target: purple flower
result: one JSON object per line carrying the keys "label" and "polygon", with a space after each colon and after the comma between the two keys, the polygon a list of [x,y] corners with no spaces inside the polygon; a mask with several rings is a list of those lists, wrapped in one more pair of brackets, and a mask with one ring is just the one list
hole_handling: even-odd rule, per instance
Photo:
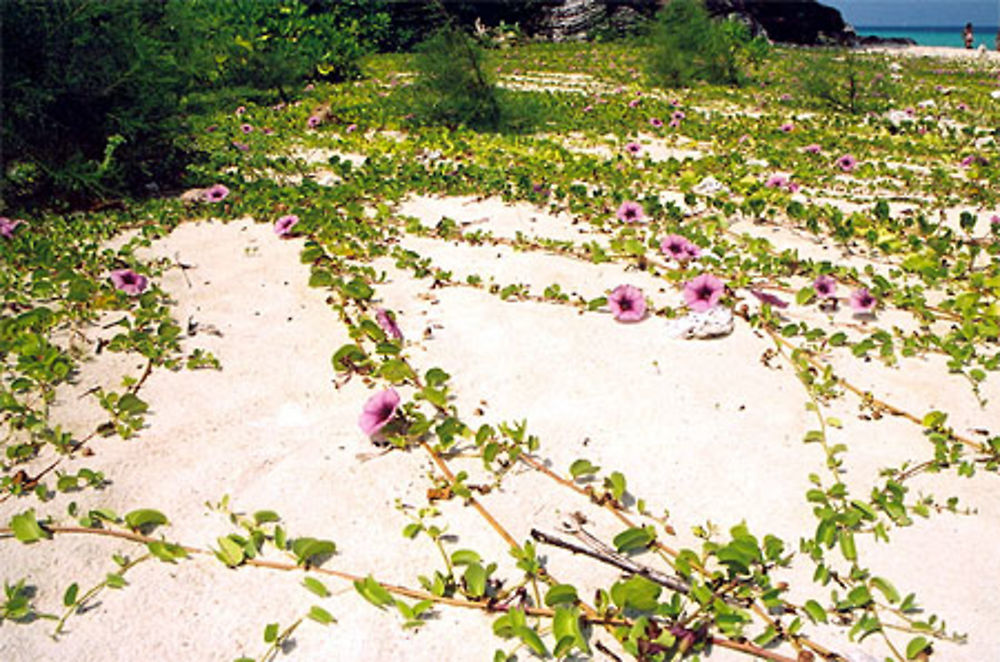
{"label": "purple flower", "polygon": [[871,313],[874,309],[877,303],[877,299],[865,288],[861,288],[851,293],[849,302],[852,308],[856,313],[863,314]]}
{"label": "purple flower", "polygon": [[815,143],[806,146],[803,150],[807,153],[813,154],[817,154],[821,153],[822,149],[820,145]]}
{"label": "purple flower", "polygon": [[836,279],[828,275],[820,275],[815,280],[813,285],[816,295],[822,299],[834,298],[837,285]]}
{"label": "purple flower", "polygon": [[253,126],[247,123],[245,123],[240,126],[240,130],[245,134],[249,134],[253,132],[254,128]]}
{"label": "purple flower", "polygon": [[591,105],[587,105],[583,107],[582,112],[587,113],[591,112],[593,108]]}
{"label": "purple flower", "polygon": [[206,201],[211,202],[219,202],[225,199],[229,194],[229,189],[225,186],[221,184],[216,184],[204,191],[203,196]]}
{"label": "purple flower", "polygon": [[628,223],[641,223],[645,221],[645,217],[644,210],[639,203],[632,201],[624,201],[615,214],[620,221]]}
{"label": "purple flower", "polygon": [[679,261],[684,261],[699,257],[701,253],[700,248],[695,244],[681,235],[671,234],[662,239],[660,245],[661,252],[668,257],[674,258]]}
{"label": "purple flower", "polygon": [[243,115],[246,111],[246,107],[241,105],[235,109],[235,115],[239,116]]}
{"label": "purple flower", "polygon": [[313,115],[308,118],[307,122],[307,126],[312,129],[318,127],[321,122],[321,118],[317,115]]}
{"label": "purple flower", "polygon": [[646,311],[646,302],[641,290],[633,286],[623,284],[615,288],[608,298],[608,305],[616,320],[620,322],[637,322],[644,318]]}
{"label": "purple flower", "polygon": [[973,155],[969,155],[962,159],[960,163],[962,167],[967,167],[971,165],[975,161],[975,157]]}
{"label": "purple flower", "polygon": [[794,123],[788,122],[781,125],[780,128],[781,131],[787,133],[794,131]]}
{"label": "purple flower", "polygon": [[787,93],[783,93],[780,97],[780,101],[785,102],[789,101],[793,98],[792,97],[791,95]]}
{"label": "purple flower", "polygon": [[722,297],[724,287],[722,281],[710,274],[701,274],[685,284],[683,294],[688,307],[695,312],[704,312],[715,306]]}
{"label": "purple flower", "polygon": [[6,239],[12,239],[15,228],[25,223],[23,220],[18,219],[13,221],[6,217],[0,217],[0,236],[2,236]]}
{"label": "purple flower", "polygon": [[654,117],[649,119],[650,125],[655,128],[662,128],[664,122],[660,118]]}
{"label": "purple flower", "polygon": [[366,402],[358,422],[361,429],[368,437],[373,437],[393,418],[400,403],[400,396],[392,387],[374,395]]}
{"label": "purple flower", "polygon": [[757,289],[751,289],[750,293],[763,303],[782,309],[787,308],[789,304],[785,301],[774,295]]}
{"label": "purple flower", "polygon": [[304,87],[304,91],[311,91],[315,89],[315,85],[313,83],[309,83]]}
{"label": "purple flower", "polygon": [[641,100],[637,98],[632,100],[628,103],[629,108],[634,108],[638,106],[639,105]]}
{"label": "purple flower", "polygon": [[849,154],[845,154],[837,159],[836,164],[843,172],[851,172],[855,168],[857,161],[853,155]]}
{"label": "purple flower", "polygon": [[681,121],[678,119],[673,119],[669,122],[669,126],[672,128],[678,128],[680,125]]}
{"label": "purple flower", "polygon": [[262,133],[265,135],[272,135],[274,132],[274,130],[270,128],[266,127],[265,127],[263,128],[262,129]]}
{"label": "purple flower", "polygon": [[288,238],[292,236],[292,229],[299,221],[299,217],[296,215],[287,215],[279,218],[274,225],[274,231],[282,239]]}
{"label": "purple flower", "polygon": [[209,133],[213,133],[214,132],[218,129],[218,125],[213,124],[205,128],[205,132]]}
{"label": "purple flower", "polygon": [[137,273],[130,269],[120,269],[110,272],[110,278],[115,288],[131,296],[135,296],[140,294],[146,289],[148,282],[146,277]]}
{"label": "purple flower", "polygon": [[232,145],[236,148],[241,151],[249,151],[249,145],[245,143],[240,142],[233,140]]}
{"label": "purple flower", "polygon": [[345,128],[347,133],[351,133],[357,130],[357,125],[355,124],[351,124]]}
{"label": "purple flower", "polygon": [[681,110],[675,110],[672,114],[672,120],[680,121],[686,118],[685,113]]}
{"label": "purple flower", "polygon": [[769,188],[785,188],[789,183],[787,178],[783,175],[778,174],[774,174],[769,177],[764,185]]}
{"label": "purple flower", "polygon": [[630,155],[637,156],[642,150],[642,146],[638,143],[633,141],[626,144],[625,149]]}
{"label": "purple flower", "polygon": [[375,319],[380,328],[391,338],[399,340],[403,338],[402,333],[396,322],[392,313],[384,308],[377,308]]}

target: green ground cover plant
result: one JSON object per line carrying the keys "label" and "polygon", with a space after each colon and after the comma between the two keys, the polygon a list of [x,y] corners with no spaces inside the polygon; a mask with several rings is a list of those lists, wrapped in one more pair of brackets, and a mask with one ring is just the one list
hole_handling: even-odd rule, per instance
{"label": "green ground cover plant", "polygon": [[[436,609],[474,609],[489,615],[499,644],[495,658],[594,656],[598,629],[610,633],[624,654],[640,660],[696,659],[715,648],[772,660],[842,659],[838,644],[813,633],[835,622],[850,640],[878,639],[885,660],[928,659],[937,643],[961,638],[897,577],[876,575],[862,552],[869,540],[891,544],[901,529],[968,511],[957,499],[912,488],[916,477],[995,475],[1000,464],[1000,436],[954,429],[945,410],[913,411],[840,375],[835,359],[892,366],[914,357],[943,357],[943,373],[961,374],[974,394],[1000,369],[1000,224],[998,166],[985,138],[996,139],[995,69],[905,61],[894,73],[905,80],[863,113],[851,112],[865,98],[851,91],[830,114],[791,82],[803,57],[833,91],[841,79],[824,55],[778,53],[763,65],[757,87],[696,85],[662,94],[644,86],[641,71],[657,54],[630,44],[556,45],[488,51],[454,68],[401,55],[372,58],[359,82],[317,84],[299,104],[247,104],[191,118],[190,139],[209,157],[190,171],[205,191],[193,205],[171,198],[78,215],[27,214],[0,225],[4,310],[0,333],[4,466],[0,488],[12,508],[0,544],[33,544],[42,555],[49,539],[61,536],[110,536],[136,545],[132,556],[116,555],[105,578],[91,587],[72,581],[64,591],[56,634],[100,594],[127,587],[126,574],[139,564],[212,561],[246,572],[264,567],[297,574],[306,590],[298,620],[264,625],[261,659],[274,659],[295,635],[306,621],[336,628],[335,615],[320,605],[330,594],[326,581],[347,581],[372,606],[398,611],[403,627],[422,628]],[[182,329],[156,279],[177,264],[140,262],[134,252],[189,218],[278,220],[278,235],[303,239],[301,258],[351,340],[330,356],[333,378],[368,380],[372,397],[357,404],[363,432],[391,453],[424,453],[433,465],[426,504],[399,508],[403,537],[433,547],[441,558],[406,587],[337,568],[335,551],[356,542],[292,533],[277,511],[241,512],[222,495],[213,508],[232,528],[212,542],[174,540],[168,514],[154,504],[136,504],[127,512],[73,505],[64,513],[47,506],[56,491],[100,492],[108,477],[93,469],[61,474],[59,462],[101,436],[141,436],[148,412],[141,386],[153,370],[217,367],[210,354],[180,350]],[[548,444],[524,421],[483,421],[456,405],[454,378],[439,366],[419,364],[381,300],[378,259],[387,259],[433,289],[470,288],[507,302],[566,307],[632,324],[723,308],[774,345],[760,360],[784,368],[816,421],[800,436],[818,455],[803,498],[812,508],[815,524],[795,541],[742,525],[736,512],[729,527],[674,521],[633,491],[625,468],[599,467],[583,456],[560,468],[547,462]],[[569,281],[538,287],[454,272],[401,242],[414,237],[555,256],[570,263],[616,263],[653,276],[685,303],[658,305],[638,288],[609,282],[605,296],[578,297]],[[148,369],[127,378],[116,392],[94,392],[108,418],[93,430],[63,430],[48,420],[52,393],[78,371],[72,329],[111,317],[121,329],[107,349],[142,356]],[[500,85],[530,72],[587,73],[588,89],[520,90],[545,120],[534,133],[474,130],[497,127],[498,102],[464,106],[474,94],[462,96],[430,127],[405,100],[420,69],[460,82],[463,92],[486,90],[494,71]],[[413,195],[497,197],[568,215],[590,233],[579,241],[500,235],[444,217],[431,227],[397,211]],[[610,517],[618,532],[602,540],[580,519],[559,535],[536,529],[519,541],[483,497],[508,487],[515,467],[576,499],[582,512]],[[848,397],[869,417],[893,416],[907,422],[922,449],[856,484],[844,478],[852,448],[831,438],[844,425],[827,410]],[[516,573],[502,573],[494,550],[465,548],[448,537],[442,502],[469,508],[516,562]],[[811,258],[731,227],[738,220],[800,233],[869,260],[865,265]],[[620,571],[619,578],[598,587],[572,584],[544,551],[558,546]],[[36,614],[22,576],[8,576],[0,619],[17,622]],[[814,576],[794,598],[777,577],[792,563],[806,563]],[[733,83],[731,51],[705,63],[711,79]],[[884,63],[857,57],[850,75],[868,82],[886,69]],[[700,158],[654,157],[654,147],[701,149]],[[295,156],[296,150],[326,148],[332,155],[319,165]],[[105,244],[126,228],[137,234],[116,251]],[[678,548],[671,537],[681,528],[694,531],[694,543]],[[52,468],[32,475],[24,467],[40,458]],[[833,321],[837,309],[855,313],[847,325]],[[317,182],[318,169],[336,176],[328,186]]]}

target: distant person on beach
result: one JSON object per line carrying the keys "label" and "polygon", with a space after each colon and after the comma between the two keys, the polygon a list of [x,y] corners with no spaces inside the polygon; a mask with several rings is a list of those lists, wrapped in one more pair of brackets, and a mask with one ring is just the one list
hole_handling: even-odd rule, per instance
{"label": "distant person on beach", "polygon": [[962,34],[966,50],[967,49],[972,49],[974,40],[973,29],[971,22],[968,22],[965,27]]}
{"label": "distant person on beach", "polygon": [[997,33],[995,39],[995,47],[998,52],[1000,52],[1000,28],[998,28]]}

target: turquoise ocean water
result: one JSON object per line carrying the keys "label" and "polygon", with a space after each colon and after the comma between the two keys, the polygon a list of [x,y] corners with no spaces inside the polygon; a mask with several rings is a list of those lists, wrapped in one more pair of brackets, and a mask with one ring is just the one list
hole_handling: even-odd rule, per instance
{"label": "turquoise ocean water", "polygon": [[[856,33],[861,36],[875,35],[885,38],[910,38],[915,40],[918,45],[927,46],[942,46],[960,48],[964,47],[962,36],[963,26],[947,27],[866,27],[862,26],[855,28]],[[981,43],[989,50],[995,50],[995,37],[997,33],[997,26],[974,25],[974,48],[978,48]]]}

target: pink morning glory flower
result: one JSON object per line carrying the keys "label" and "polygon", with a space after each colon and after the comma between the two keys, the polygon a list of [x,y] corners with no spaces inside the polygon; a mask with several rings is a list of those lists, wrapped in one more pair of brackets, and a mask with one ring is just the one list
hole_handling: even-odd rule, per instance
{"label": "pink morning glory flower", "polygon": [[877,299],[865,288],[860,288],[851,293],[849,302],[852,308],[856,313],[863,314],[871,313],[874,309],[877,303]]}
{"label": "pink morning glory flower", "polygon": [[960,163],[962,167],[968,167],[974,162],[975,158],[972,154],[962,159]]}
{"label": "pink morning glory flower", "polygon": [[236,148],[241,151],[247,151],[250,149],[248,144],[236,141],[232,141],[232,145]]}
{"label": "pink morning glory flower", "polygon": [[292,229],[299,221],[299,217],[296,215],[287,215],[279,218],[274,225],[274,230],[277,235],[282,238],[288,238],[292,236]]}
{"label": "pink morning glory flower", "polygon": [[783,175],[778,174],[774,174],[769,177],[764,185],[769,188],[785,188],[788,184],[788,179]]}
{"label": "pink morning glory flower", "polygon": [[695,244],[682,235],[671,234],[662,239],[660,245],[661,252],[668,257],[682,261],[699,257],[701,253],[700,248]]}
{"label": "pink morning glory flower", "polygon": [[228,196],[230,192],[228,188],[221,184],[216,184],[204,191],[204,199],[209,202],[219,202],[223,200]]}
{"label": "pink morning glory flower", "polygon": [[359,418],[359,426],[367,436],[373,437],[392,419],[396,412],[400,402],[400,396],[392,387],[374,395],[367,401]]}
{"label": "pink morning glory flower", "polygon": [[146,289],[148,282],[146,277],[137,273],[130,269],[120,269],[110,272],[110,278],[115,288],[131,296],[135,296],[140,294]]}
{"label": "pink morning glory flower", "polygon": [[649,119],[649,124],[655,128],[662,128],[664,123],[660,118],[654,117]]}
{"label": "pink morning glory flower", "polygon": [[346,132],[351,133],[357,130],[357,125],[355,124],[350,124],[350,125],[346,127]]}
{"label": "pink morning glory flower", "polygon": [[616,320],[620,322],[637,322],[644,318],[646,311],[646,302],[641,290],[633,286],[623,284],[615,288],[608,298],[608,305]]}
{"label": "pink morning glory flower", "polygon": [[6,239],[12,239],[14,230],[20,225],[24,224],[24,221],[19,219],[13,221],[6,217],[0,217],[0,236],[2,236]]}
{"label": "pink morning glory flower", "polygon": [[849,154],[845,154],[837,159],[836,164],[843,172],[851,172],[855,168],[857,161],[853,155]]}
{"label": "pink morning glory flower", "polygon": [[774,295],[757,289],[750,289],[751,294],[763,303],[782,309],[787,308],[789,304],[785,301]]}
{"label": "pink morning glory flower", "polygon": [[627,105],[631,108],[635,108],[639,105],[641,100],[639,99],[632,99]]}
{"label": "pink morning glory flower", "polygon": [[591,105],[587,105],[583,107],[582,112],[587,113],[591,112],[593,108]]}
{"label": "pink morning glory flower", "polygon": [[244,114],[246,111],[246,107],[241,105],[235,109],[235,115],[239,116]]}
{"label": "pink morning glory flower", "polygon": [[617,218],[623,222],[630,223],[641,223],[645,221],[645,215],[644,210],[639,203],[632,201],[624,201],[616,212]]}
{"label": "pink morning glory flower", "polygon": [[376,309],[376,321],[380,328],[390,337],[397,340],[402,339],[403,335],[394,318],[393,314],[389,311],[383,308]]}
{"label": "pink morning glory flower", "polygon": [[821,153],[822,149],[819,144],[811,144],[804,147],[804,152],[812,154],[817,154]]}
{"label": "pink morning glory flower", "polygon": [[783,93],[780,97],[780,101],[785,102],[789,101],[793,98],[792,97],[791,95],[787,93]]}
{"label": "pink morning glory flower", "polygon": [[995,214],[990,217],[990,222],[992,226],[1000,226],[1000,215]]}
{"label": "pink morning glory flower", "polygon": [[681,121],[677,119],[672,119],[669,123],[669,127],[673,128],[677,128],[681,125]]}
{"label": "pink morning glory flower", "polygon": [[205,128],[205,132],[209,133],[213,133],[214,132],[218,129],[218,125],[213,124]]}
{"label": "pink morning glory flower", "polygon": [[672,120],[678,121],[685,119],[686,115],[682,110],[675,110],[672,114]]}
{"label": "pink morning glory flower", "polygon": [[813,284],[814,291],[818,297],[825,299],[834,297],[836,292],[837,284],[836,279],[828,275],[820,275],[815,280]]}
{"label": "pink morning glory flower", "polygon": [[254,129],[253,126],[247,123],[245,123],[240,126],[240,130],[245,134],[247,134],[252,133]]}
{"label": "pink morning glory flower", "polygon": [[724,287],[722,281],[710,274],[701,274],[684,285],[683,295],[688,306],[694,312],[704,312],[714,307],[722,297]]}
{"label": "pink morning glory flower", "polygon": [[304,87],[304,91],[311,91],[315,89],[315,85],[313,83],[309,83]]}
{"label": "pink morning glory flower", "polygon": [[308,128],[315,128],[319,126],[321,122],[321,118],[317,115],[313,115],[308,118],[307,123]]}
{"label": "pink morning glory flower", "polygon": [[794,123],[788,122],[781,125],[780,128],[781,131],[787,133],[794,131]]}
{"label": "pink morning glory flower", "polygon": [[625,149],[630,155],[637,156],[642,150],[642,146],[638,143],[633,141],[625,144]]}

